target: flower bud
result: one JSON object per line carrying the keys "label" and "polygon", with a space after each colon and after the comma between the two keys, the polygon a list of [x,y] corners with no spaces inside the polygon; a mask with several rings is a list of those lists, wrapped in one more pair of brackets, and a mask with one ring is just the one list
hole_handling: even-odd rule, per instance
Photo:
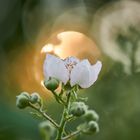
{"label": "flower bud", "polygon": [[89,121],[88,122],[93,120],[94,121],[98,121],[99,119],[99,117],[97,113],[93,110],[87,110],[84,116],[83,117],[87,120],[85,121]]}
{"label": "flower bud", "polygon": [[23,92],[19,95],[27,96],[26,97],[30,98],[30,96],[28,92]]}
{"label": "flower bud", "polygon": [[83,133],[88,134],[93,134],[99,132],[99,127],[97,123],[97,122],[94,121],[90,121],[89,123],[88,121],[87,128],[83,130]]}
{"label": "flower bud", "polygon": [[52,135],[54,133],[55,129],[49,121],[43,121],[45,122],[41,122],[39,125],[39,128],[43,130],[45,130],[45,133],[47,131],[48,132]]}
{"label": "flower bud", "polygon": [[40,102],[40,95],[37,93],[35,92],[31,94],[30,98],[30,102],[33,104]]}
{"label": "flower bud", "polygon": [[70,114],[75,115],[73,116],[79,117],[85,114],[85,113],[87,109],[87,107],[84,102],[73,102],[71,105],[70,110]]}
{"label": "flower bud", "polygon": [[29,97],[27,95],[29,94],[25,93],[21,93],[21,94],[17,96],[16,102],[16,106],[21,109],[22,109],[26,108],[29,104]]}
{"label": "flower bud", "polygon": [[47,89],[53,91],[57,89],[59,85],[59,81],[57,79],[53,78],[50,78],[52,79],[46,80],[45,79],[44,84]]}

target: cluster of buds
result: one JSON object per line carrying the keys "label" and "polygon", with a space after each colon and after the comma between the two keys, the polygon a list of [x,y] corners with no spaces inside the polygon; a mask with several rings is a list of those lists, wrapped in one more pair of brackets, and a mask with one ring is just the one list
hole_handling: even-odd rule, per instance
{"label": "cluster of buds", "polygon": [[88,110],[88,106],[83,102],[74,102],[71,104],[70,113],[71,114],[76,117],[82,117],[84,121],[85,122],[81,124],[77,127],[80,131],[81,130],[82,133],[87,134],[93,134],[99,132],[99,128],[98,123],[99,117],[97,113],[93,110]]}
{"label": "cluster of buds", "polygon": [[39,94],[35,92],[30,95],[28,92],[22,92],[21,94],[16,97],[17,98],[16,101],[16,106],[21,109],[23,109],[29,106],[31,105],[29,104],[38,104],[36,103],[40,104],[41,102],[41,98]]}
{"label": "cluster of buds", "polygon": [[84,129],[82,131],[83,133],[88,134],[93,134],[99,132],[99,128],[98,123],[99,117],[97,113],[93,110],[87,110],[83,117],[85,121],[86,122],[82,125],[84,125]]}

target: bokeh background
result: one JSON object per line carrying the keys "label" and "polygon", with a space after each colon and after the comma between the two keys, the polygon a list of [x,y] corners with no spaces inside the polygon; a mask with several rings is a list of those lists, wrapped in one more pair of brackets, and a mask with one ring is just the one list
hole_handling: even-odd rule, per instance
{"label": "bokeh background", "polygon": [[[20,110],[15,107],[16,96],[21,92],[26,90],[30,93],[37,91],[44,98],[49,113],[58,121],[60,117],[62,108],[54,102],[50,92],[46,91],[41,84],[41,80],[43,80],[42,67],[43,60],[45,55],[44,52],[56,53],[58,55],[63,58],[69,55],[73,55],[82,58],[88,58],[91,63],[95,63],[98,59],[102,61],[103,67],[99,78],[95,84],[88,89],[81,91],[80,96],[86,97],[90,98],[87,103],[91,108],[96,110],[100,116],[100,133],[93,136],[79,136],[77,140],[139,140],[140,138],[140,55],[140,4],[139,0],[11,0],[0,0],[0,140],[41,140],[41,136],[38,129],[38,125],[42,120],[30,114],[31,109]],[[79,38],[79,33],[73,34],[67,34],[67,30],[82,33]],[[57,34],[66,33],[66,35],[62,34],[61,38],[58,38]],[[48,44],[45,50],[42,47]],[[72,127],[76,126],[75,122]],[[57,48],[52,48],[52,45]]]}

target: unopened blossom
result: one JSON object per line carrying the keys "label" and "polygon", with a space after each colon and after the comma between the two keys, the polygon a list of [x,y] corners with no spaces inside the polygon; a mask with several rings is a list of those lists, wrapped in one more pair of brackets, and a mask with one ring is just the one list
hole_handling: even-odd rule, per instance
{"label": "unopened blossom", "polygon": [[78,85],[82,88],[87,88],[91,86],[97,80],[99,72],[100,72],[102,65],[103,64],[99,61],[95,62],[97,63],[93,65],[91,65],[87,59],[85,59],[81,61],[78,59],[74,57],[69,57],[63,60],[58,57],[57,57],[53,55],[47,54],[44,63],[44,67],[43,65],[45,80],[49,80],[50,77],[55,78],[64,83],[65,84],[69,81],[71,86]]}

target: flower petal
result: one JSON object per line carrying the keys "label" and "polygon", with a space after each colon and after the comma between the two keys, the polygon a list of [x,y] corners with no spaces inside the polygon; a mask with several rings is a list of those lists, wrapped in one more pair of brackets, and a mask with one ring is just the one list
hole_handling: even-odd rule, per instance
{"label": "flower petal", "polygon": [[77,84],[81,87],[84,88],[86,88],[89,83],[89,80],[90,76],[89,78],[90,74],[89,76],[90,72],[90,65],[89,61],[85,59],[86,60],[84,60],[80,62],[72,69],[70,77],[70,82],[71,86],[73,86]]}
{"label": "flower petal", "polygon": [[67,70],[63,61],[64,60],[62,60],[59,58],[55,56],[48,54],[47,53],[46,59],[45,59],[43,68],[44,70],[44,75],[47,80],[50,78],[48,77],[52,77],[57,79],[61,81],[65,84],[66,84],[69,79],[69,75],[68,70]]}
{"label": "flower petal", "polygon": [[97,61],[96,64],[92,65],[90,69],[90,76],[89,87],[97,80],[99,72],[100,72],[102,65],[103,64],[99,61]]}

